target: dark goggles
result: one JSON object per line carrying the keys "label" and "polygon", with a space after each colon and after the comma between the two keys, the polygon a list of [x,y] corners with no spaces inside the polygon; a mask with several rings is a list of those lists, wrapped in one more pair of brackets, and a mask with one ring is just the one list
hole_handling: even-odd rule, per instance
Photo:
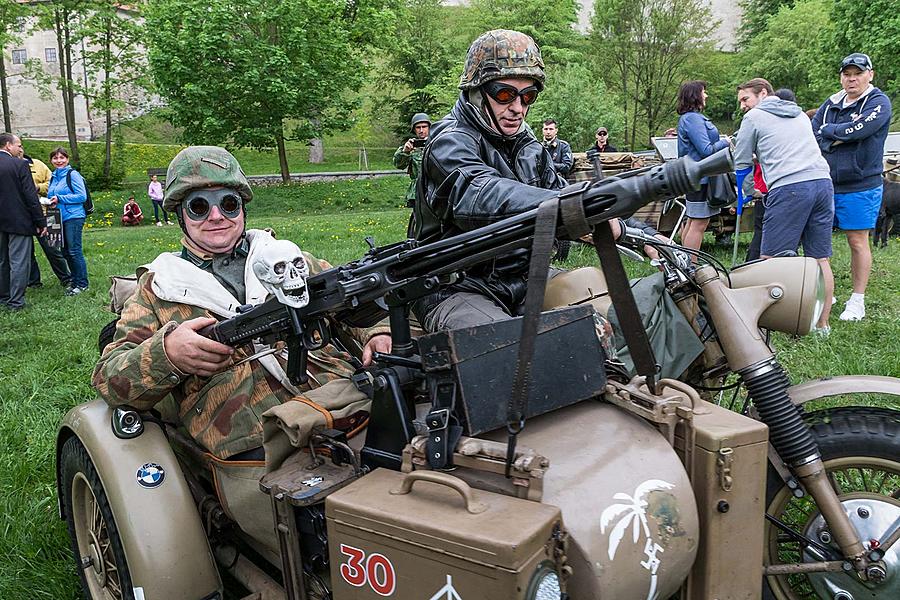
{"label": "dark goggles", "polygon": [[862,53],[854,53],[844,58],[841,64],[840,70],[842,73],[844,69],[850,66],[855,66],[864,71],[873,69],[872,62],[869,56]]}
{"label": "dark goggles", "polygon": [[540,89],[533,85],[520,90],[513,86],[496,82],[491,80],[483,85],[483,89],[488,96],[500,104],[510,104],[514,102],[517,97],[521,98],[522,104],[527,106],[533,104],[537,99]]}
{"label": "dark goggles", "polygon": [[222,215],[230,219],[234,219],[240,215],[243,203],[242,198],[237,193],[230,189],[220,189],[216,190],[200,190],[194,191],[187,195],[182,203],[188,217],[194,221],[202,221],[208,218],[213,206],[217,207]]}

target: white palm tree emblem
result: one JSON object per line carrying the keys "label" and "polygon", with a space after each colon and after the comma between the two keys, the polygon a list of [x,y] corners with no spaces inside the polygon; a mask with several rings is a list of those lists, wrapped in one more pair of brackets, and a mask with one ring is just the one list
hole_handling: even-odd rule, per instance
{"label": "white palm tree emblem", "polygon": [[613,560],[619,544],[631,524],[633,542],[637,544],[642,530],[647,539],[644,551],[648,559],[639,564],[651,572],[650,585],[647,600],[655,600],[657,596],[658,572],[660,561],[657,557],[657,553],[664,552],[663,548],[654,542],[646,519],[646,509],[648,502],[644,499],[650,492],[664,490],[673,489],[674,485],[661,480],[652,479],[644,482],[637,486],[633,495],[618,493],[612,497],[617,500],[624,500],[629,502],[614,504],[605,509],[601,515],[601,534],[605,533],[610,523],[618,517],[622,516],[612,529],[609,540],[608,553],[609,559]]}
{"label": "white palm tree emblem", "polygon": [[611,522],[621,515],[622,516],[612,529],[609,540],[608,552],[609,560],[613,559],[619,544],[629,526],[632,526],[633,543],[637,544],[642,529],[645,536],[650,539],[651,535],[646,516],[646,508],[648,504],[645,498],[650,492],[662,490],[673,489],[674,485],[661,480],[652,479],[644,482],[637,486],[633,496],[625,493],[617,493],[612,497],[617,500],[624,500],[629,502],[614,504],[605,509],[601,515],[601,533],[604,534]]}

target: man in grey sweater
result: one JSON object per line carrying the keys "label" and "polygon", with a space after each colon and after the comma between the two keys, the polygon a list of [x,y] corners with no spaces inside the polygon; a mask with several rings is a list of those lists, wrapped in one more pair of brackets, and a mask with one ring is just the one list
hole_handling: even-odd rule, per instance
{"label": "man in grey sweater", "polygon": [[735,168],[739,170],[753,166],[753,155],[756,155],[769,191],[765,203],[761,248],[761,258],[767,258],[794,251],[802,243],[804,254],[817,260],[824,274],[826,289],[825,307],[817,325],[819,331],[827,336],[834,282],[829,260],[832,253],[832,227],[834,215],[834,193],[828,164],[820,153],[809,119],[797,104],[774,96],[772,87],[766,79],[756,78],[738,86],[737,93],[741,109],[745,112],[737,137],[734,153]]}

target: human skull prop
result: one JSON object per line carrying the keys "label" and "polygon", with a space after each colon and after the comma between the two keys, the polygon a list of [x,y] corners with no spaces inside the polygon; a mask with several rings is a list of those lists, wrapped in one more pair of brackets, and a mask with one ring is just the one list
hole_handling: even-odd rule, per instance
{"label": "human skull prop", "polygon": [[263,247],[256,255],[252,266],[253,272],[269,293],[275,295],[283,304],[296,308],[305,307],[309,301],[309,295],[306,285],[306,279],[309,274],[309,268],[298,246],[289,240],[274,240]]}

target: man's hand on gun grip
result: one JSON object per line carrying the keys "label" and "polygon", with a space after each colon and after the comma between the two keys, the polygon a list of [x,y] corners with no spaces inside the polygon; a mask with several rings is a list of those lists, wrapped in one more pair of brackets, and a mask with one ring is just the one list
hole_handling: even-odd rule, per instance
{"label": "man's hand on gun grip", "polygon": [[207,377],[221,371],[229,366],[234,349],[228,346],[202,336],[197,333],[200,329],[216,323],[216,319],[209,317],[200,317],[183,322],[166,334],[164,338],[164,349],[170,361],[176,368],[185,373]]}

